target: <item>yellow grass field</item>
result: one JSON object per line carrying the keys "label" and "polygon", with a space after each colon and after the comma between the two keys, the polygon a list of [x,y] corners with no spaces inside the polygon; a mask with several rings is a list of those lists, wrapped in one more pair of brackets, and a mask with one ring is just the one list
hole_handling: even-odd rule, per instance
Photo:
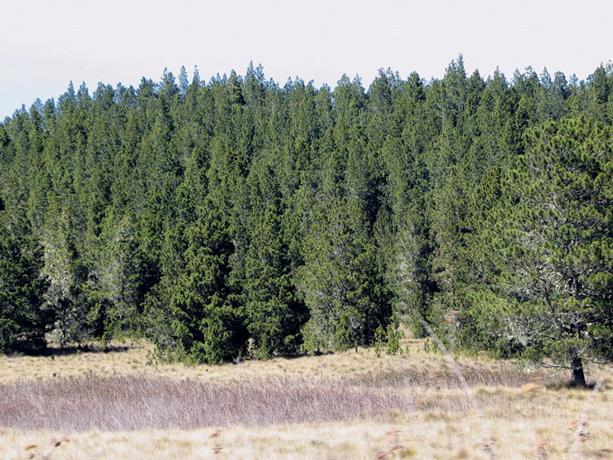
{"label": "yellow grass field", "polygon": [[[537,369],[526,370],[512,363],[480,358],[458,357],[454,362],[444,355],[425,351],[424,341],[406,340],[404,353],[396,356],[378,355],[371,348],[331,355],[212,366],[159,365],[151,357],[151,346],[145,343],[134,343],[110,352],[86,352],[36,357],[0,356],[0,385],[22,385],[32,381],[69,382],[68,377],[144,376],[227,386],[240,381],[262,382],[266,379],[295,379],[306,384],[324,379],[329,383],[353,381],[363,389],[373,383],[373,393],[386,388],[409,399],[411,410],[390,410],[379,416],[363,419],[260,426],[254,424],[208,427],[183,430],[139,429],[131,431],[32,431],[0,426],[0,459],[106,459],[293,458],[334,459],[339,458],[508,458],[513,459],[580,458],[613,459],[613,372],[611,367],[588,367],[588,379],[598,383],[592,391],[566,388],[562,383],[568,376]],[[464,387],[458,383],[457,370],[469,385]],[[407,374],[409,379],[397,379]]]}

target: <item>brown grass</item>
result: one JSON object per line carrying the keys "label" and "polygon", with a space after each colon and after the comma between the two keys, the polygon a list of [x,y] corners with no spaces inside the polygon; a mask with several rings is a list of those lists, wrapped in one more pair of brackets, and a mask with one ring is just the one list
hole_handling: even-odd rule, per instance
{"label": "brown grass", "polygon": [[247,426],[372,418],[387,414],[393,410],[408,410],[412,406],[409,397],[401,389],[392,387],[373,389],[362,386],[303,379],[270,378],[227,384],[130,376],[104,378],[90,377],[52,381],[9,384],[0,386],[0,426],[31,430],[62,430],[60,431],[161,429],[190,429],[213,426],[243,425]]}
{"label": "brown grass", "polygon": [[425,352],[421,341],[407,341],[408,354],[377,357],[373,350],[362,349],[341,354],[219,366],[161,365],[150,360],[148,344],[133,344],[124,351],[71,353],[42,357],[0,357],[0,459],[9,458],[149,458],[287,458],[613,458],[613,373],[610,367],[589,368],[589,377],[601,383],[595,392],[564,387],[567,375],[520,367],[512,363],[464,357],[457,358],[458,367],[470,388],[459,386],[454,367],[442,355]]}
{"label": "brown grass", "polygon": [[[455,386],[459,384],[453,368],[441,354],[424,351],[424,341],[408,339],[404,341],[402,354],[391,356],[383,353],[379,358],[373,349],[361,348],[341,353],[288,359],[278,358],[266,361],[246,360],[237,365],[205,366],[193,366],[159,363],[153,357],[153,347],[145,342],[116,345],[108,353],[92,347],[89,351],[73,350],[69,353],[58,352],[43,356],[0,356],[0,384],[22,381],[45,380],[88,375],[111,376],[131,375],[153,377],[167,377],[173,379],[188,379],[209,382],[240,382],[246,379],[269,377],[313,377],[350,379],[355,378],[362,379],[368,376],[374,381],[385,379],[408,378],[414,383],[425,382],[433,386]],[[466,380],[471,384],[518,386],[533,380],[545,384],[560,381],[560,375],[540,369],[525,369],[508,362],[482,358],[472,358],[457,356],[456,361]]]}

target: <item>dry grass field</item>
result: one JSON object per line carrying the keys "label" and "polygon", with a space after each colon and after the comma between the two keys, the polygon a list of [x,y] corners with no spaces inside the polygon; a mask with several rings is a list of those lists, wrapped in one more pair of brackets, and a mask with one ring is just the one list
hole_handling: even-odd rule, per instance
{"label": "dry grass field", "polygon": [[613,458],[613,370],[609,367],[589,367],[588,378],[599,385],[590,391],[565,387],[566,375],[540,369],[524,369],[513,363],[458,356],[454,361],[442,354],[425,351],[424,341],[406,340],[401,356],[377,355],[371,348],[331,355],[212,366],[161,365],[153,360],[150,345],[141,343],[117,345],[107,353],[99,350],[60,352],[38,357],[0,356],[0,459],[113,459],[136,458],[158,459],[235,458],[443,458]]}

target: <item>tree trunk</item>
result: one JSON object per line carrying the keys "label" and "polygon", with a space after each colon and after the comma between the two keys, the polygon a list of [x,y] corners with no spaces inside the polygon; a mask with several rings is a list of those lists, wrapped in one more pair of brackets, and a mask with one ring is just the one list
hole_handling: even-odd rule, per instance
{"label": "tree trunk", "polygon": [[583,367],[582,360],[580,356],[576,347],[571,347],[571,364],[573,376],[573,385],[579,387],[586,387],[587,385],[585,378]]}

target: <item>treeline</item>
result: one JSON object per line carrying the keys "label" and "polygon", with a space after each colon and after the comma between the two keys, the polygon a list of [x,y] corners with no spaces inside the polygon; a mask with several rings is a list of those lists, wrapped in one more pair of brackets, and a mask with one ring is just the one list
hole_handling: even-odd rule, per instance
{"label": "treeline", "polygon": [[183,68],[177,80],[167,71],[159,83],[144,78],[138,87],[100,85],[91,95],[86,87],[70,88],[59,99],[19,110],[0,125],[0,350],[35,349],[51,338],[62,343],[137,333],[151,338],[166,357],[216,363],[249,354],[263,359],[274,355],[344,349],[372,343],[376,336],[395,334],[398,322],[408,322],[417,336],[431,327],[452,345],[490,349],[501,355],[563,353],[565,357],[612,356],[612,179],[613,69],[601,66],[585,81],[549,73],[516,72],[510,82],[499,72],[484,80],[477,72],[467,76],[461,58],[450,64],[443,78],[426,81],[414,73],[404,80],[391,71],[381,71],[366,91],[358,79],[342,78],[334,89],[293,79],[282,85],[266,79],[260,67],[203,82],[196,71],[191,81]]}

